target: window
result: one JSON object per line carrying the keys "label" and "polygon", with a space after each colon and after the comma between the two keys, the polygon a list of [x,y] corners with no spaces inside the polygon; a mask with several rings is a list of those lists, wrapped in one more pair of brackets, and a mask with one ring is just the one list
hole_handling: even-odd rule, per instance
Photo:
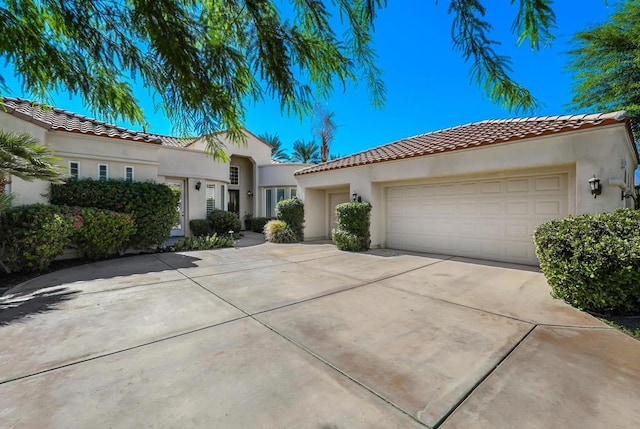
{"label": "window", "polygon": [[68,172],[69,178],[74,179],[79,179],[80,177],[80,163],[78,162],[70,161],[69,164],[69,168]]}
{"label": "window", "polygon": [[102,181],[106,181],[108,178],[108,165],[104,164],[98,164],[98,179]]}
{"label": "window", "polygon": [[208,216],[215,208],[215,184],[213,183],[207,182],[206,185],[206,215]]}
{"label": "window", "polygon": [[286,198],[286,192],[285,188],[277,188],[276,191],[276,203]]}
{"label": "window", "polygon": [[230,168],[230,175],[229,179],[231,185],[239,185],[239,167],[237,166],[231,165]]}
{"label": "window", "polygon": [[273,190],[271,189],[266,189],[265,192],[265,216],[268,217],[274,217],[274,213],[273,194]]}
{"label": "window", "polygon": [[125,166],[124,169],[124,177],[125,181],[131,182],[134,181],[134,167],[132,166]]}
{"label": "window", "polygon": [[290,188],[290,198],[295,198],[297,195],[297,188]]}

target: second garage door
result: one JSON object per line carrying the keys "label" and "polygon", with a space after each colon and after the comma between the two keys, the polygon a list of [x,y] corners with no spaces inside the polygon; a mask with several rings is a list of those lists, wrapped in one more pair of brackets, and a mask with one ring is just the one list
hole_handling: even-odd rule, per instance
{"label": "second garage door", "polygon": [[568,216],[568,172],[544,175],[453,181],[387,188],[387,199],[386,246],[390,248],[473,257],[484,259],[537,265],[532,235],[534,228],[546,220]]}

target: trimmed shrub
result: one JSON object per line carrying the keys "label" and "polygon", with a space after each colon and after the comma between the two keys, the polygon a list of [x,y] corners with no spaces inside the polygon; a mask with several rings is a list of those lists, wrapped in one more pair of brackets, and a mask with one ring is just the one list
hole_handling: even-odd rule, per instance
{"label": "trimmed shrub", "polygon": [[534,233],[537,254],[541,269],[553,291],[553,295],[578,308],[598,312],[623,312],[640,310],[640,212],[627,209],[619,209],[614,212],[595,215],[584,215],[546,222],[538,227]]}
{"label": "trimmed shrub", "polygon": [[225,235],[229,235],[229,231],[233,231],[235,236],[237,237],[241,229],[241,221],[234,213],[221,210],[214,210],[208,215],[207,219],[209,220],[212,232],[219,236]]}
{"label": "trimmed shrub", "polygon": [[63,208],[62,210],[70,216],[74,223],[74,231],[72,237],[72,243],[76,245],[79,255],[91,259],[102,259],[118,253],[123,253],[125,245],[136,230],[132,217],[128,214],[93,208]]}
{"label": "trimmed shrub", "polygon": [[29,205],[31,206],[16,207],[3,212],[0,218],[0,257],[10,271],[44,271],[56,257],[62,254],[71,241],[74,230],[74,220],[59,207],[46,205]]}
{"label": "trimmed shrub", "polygon": [[364,251],[370,249],[370,220],[371,204],[367,202],[348,202],[336,205],[337,227],[332,232],[332,238],[338,249],[346,251]]}
{"label": "trimmed shrub", "polygon": [[51,204],[85,207],[92,207],[131,214],[137,231],[130,237],[128,245],[142,249],[160,244],[170,236],[170,232],[178,218],[177,207],[180,196],[167,185],[148,182],[130,182],[119,180],[98,181],[89,179],[71,180],[62,185],[52,185],[51,192]]}
{"label": "trimmed shrub", "polygon": [[293,243],[298,241],[295,233],[284,221],[280,220],[271,220],[265,225],[264,229],[265,239],[270,242],[277,243]]}
{"label": "trimmed shrub", "polygon": [[207,236],[211,235],[213,231],[212,230],[210,221],[206,219],[192,219],[189,223],[191,234],[196,237]]}
{"label": "trimmed shrub", "polygon": [[212,235],[189,237],[185,238],[175,243],[174,247],[176,251],[201,250],[207,250],[216,248],[233,247],[235,241],[228,235],[217,236],[216,233]]}
{"label": "trimmed shrub", "polygon": [[279,201],[276,206],[276,218],[285,222],[290,229],[294,232],[297,241],[302,241],[304,238],[304,204],[297,198],[288,199]]}
{"label": "trimmed shrub", "polygon": [[252,223],[252,230],[253,232],[262,233],[264,232],[264,228],[267,223],[271,220],[273,220],[271,218],[263,217],[256,217],[258,218],[253,218]]}

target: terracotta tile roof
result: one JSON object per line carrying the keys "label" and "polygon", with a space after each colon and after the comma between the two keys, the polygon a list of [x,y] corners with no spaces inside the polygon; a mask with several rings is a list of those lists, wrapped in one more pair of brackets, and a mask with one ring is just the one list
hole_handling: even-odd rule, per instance
{"label": "terracotta tile roof", "polygon": [[319,164],[297,171],[294,175],[301,175],[382,162],[429,155],[493,144],[521,140],[554,134],[619,123],[625,123],[629,126],[629,120],[624,110],[610,113],[577,115],[534,117],[514,119],[490,120],[463,125],[403,139],[345,157]]}
{"label": "terracotta tile roof", "polygon": [[2,97],[2,102],[0,107],[3,111],[35,124],[46,129],[93,135],[156,144],[178,147],[183,147],[192,139],[182,139],[174,137],[135,131],[107,123],[68,111],[53,107],[44,106],[36,102],[20,98]]}

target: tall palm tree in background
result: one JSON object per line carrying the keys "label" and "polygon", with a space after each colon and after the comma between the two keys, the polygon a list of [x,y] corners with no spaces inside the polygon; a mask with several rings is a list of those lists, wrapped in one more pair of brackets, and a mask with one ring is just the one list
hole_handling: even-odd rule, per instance
{"label": "tall palm tree in background", "polygon": [[290,158],[286,151],[283,147],[283,144],[278,134],[271,134],[266,132],[258,136],[263,140],[272,147],[271,157],[276,160],[284,162],[289,161]]}
{"label": "tall palm tree in background", "polygon": [[314,123],[312,129],[314,134],[319,137],[321,142],[320,149],[321,161],[325,162],[329,160],[330,144],[334,139],[335,131],[337,127],[334,121],[335,113],[324,110],[321,105],[317,103],[314,110]]}
{"label": "tall palm tree in background", "polygon": [[308,142],[308,143],[301,139],[297,140],[293,143],[293,149],[291,159],[291,161],[295,162],[304,163],[310,163],[314,164],[320,162],[320,155],[319,148],[318,144],[312,141]]}
{"label": "tall palm tree in background", "polygon": [[11,197],[5,193],[7,184],[9,184],[12,175],[27,181],[44,180],[60,184],[61,170],[55,163],[58,159],[54,157],[52,151],[29,135],[24,133],[11,133],[0,130],[0,212],[10,207]]}

